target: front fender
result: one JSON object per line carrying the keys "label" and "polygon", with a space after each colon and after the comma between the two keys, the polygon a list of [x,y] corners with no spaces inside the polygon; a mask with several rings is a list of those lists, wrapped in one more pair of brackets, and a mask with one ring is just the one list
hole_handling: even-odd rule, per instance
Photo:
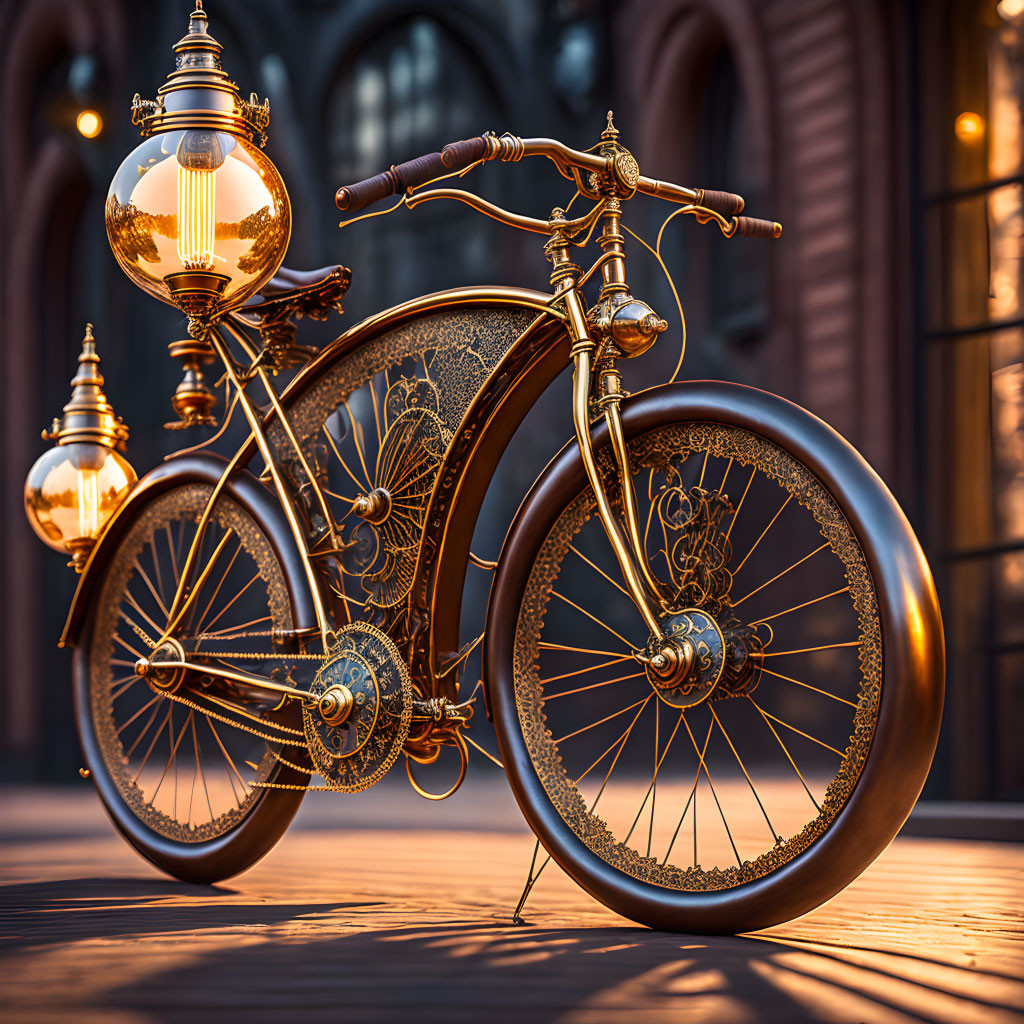
{"label": "front fender", "polygon": [[[172,488],[192,483],[217,485],[230,465],[224,458],[208,453],[192,453],[168,460],[144,476],[113,515],[92,551],[79,581],[59,644],[63,646],[76,646],[91,603],[122,540],[146,505]],[[292,605],[295,629],[317,626],[315,609],[306,584],[302,561],[276,497],[247,470],[237,468],[225,485],[225,493],[245,509],[265,534],[281,564]]]}

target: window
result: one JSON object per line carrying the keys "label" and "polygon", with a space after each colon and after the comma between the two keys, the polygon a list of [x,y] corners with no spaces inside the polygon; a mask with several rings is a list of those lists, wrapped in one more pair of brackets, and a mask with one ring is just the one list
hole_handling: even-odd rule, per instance
{"label": "window", "polygon": [[961,0],[942,11],[944,44],[922,47],[924,59],[936,62],[924,82],[928,133],[923,141],[926,172],[923,250],[925,257],[922,305],[926,403],[924,447],[928,462],[932,547],[938,553],[949,654],[948,764],[952,796],[1008,799],[1024,795],[1024,753],[1017,737],[1024,724],[1024,370],[1022,125],[1024,86],[1024,14],[1013,14],[1017,4]]}
{"label": "window", "polygon": [[[502,121],[491,85],[475,57],[435,20],[420,16],[391,25],[363,46],[339,76],[327,107],[328,158],[333,180],[339,185],[364,179],[398,163],[440,148],[447,142],[479,134]],[[364,314],[423,292],[461,284],[492,282],[502,277],[496,256],[487,248],[485,232],[466,228],[473,213],[448,202],[437,202],[361,225],[342,237],[345,243],[359,248],[350,256],[342,249],[338,257],[357,268],[348,306],[353,313]],[[490,175],[477,168],[472,187],[476,190]],[[429,253],[419,242],[429,237]]]}

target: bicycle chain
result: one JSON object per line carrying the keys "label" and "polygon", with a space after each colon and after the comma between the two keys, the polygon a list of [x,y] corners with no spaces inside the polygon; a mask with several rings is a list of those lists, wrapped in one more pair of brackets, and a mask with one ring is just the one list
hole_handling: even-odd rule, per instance
{"label": "bicycle chain", "polygon": [[[202,706],[196,702],[176,694],[164,691],[162,695],[167,698],[180,703],[211,718],[234,727],[251,734],[267,742],[306,748],[306,744],[267,734]],[[289,727],[268,722],[269,728],[278,729],[288,734],[304,737],[304,732]]]}
{"label": "bicycle chain", "polygon": [[[189,653],[215,658],[255,660],[285,660],[290,659],[320,661],[324,660],[324,655],[303,652],[291,653],[253,652],[241,652],[237,651],[225,652],[198,650]],[[217,639],[238,639],[274,636],[273,631],[253,631],[229,637],[221,636]],[[143,630],[134,623],[129,622],[129,626],[147,645],[151,649],[156,649],[157,643]],[[195,638],[197,643],[213,635],[201,635]]]}

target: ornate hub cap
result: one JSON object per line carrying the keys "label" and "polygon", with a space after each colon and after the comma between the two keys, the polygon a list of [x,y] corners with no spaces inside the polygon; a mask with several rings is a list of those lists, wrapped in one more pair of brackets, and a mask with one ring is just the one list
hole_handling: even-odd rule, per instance
{"label": "ornate hub cap", "polygon": [[650,659],[647,666],[647,676],[659,697],[669,705],[679,708],[692,707],[709,698],[721,678],[725,664],[726,645],[720,628],[712,617],[700,609],[691,608],[667,618],[662,624],[663,640],[649,643],[647,654]]}

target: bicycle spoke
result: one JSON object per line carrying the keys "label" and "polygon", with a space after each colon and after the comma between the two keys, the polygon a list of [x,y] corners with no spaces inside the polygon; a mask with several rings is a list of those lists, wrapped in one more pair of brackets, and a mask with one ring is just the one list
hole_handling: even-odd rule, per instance
{"label": "bicycle spoke", "polygon": [[143,657],[141,652],[129,644],[118,634],[118,633],[114,633],[112,639],[120,644],[138,659]]}
{"label": "bicycle spoke", "polygon": [[261,576],[258,570],[255,575],[242,587],[217,615],[207,626],[207,634],[210,634],[212,627],[243,595]]}
{"label": "bicycle spoke", "polygon": [[552,595],[557,597],[602,627],[615,636],[627,646],[633,648],[631,644],[610,626],[594,615],[581,607],[557,591],[552,590]]}
{"label": "bicycle spoke", "polygon": [[848,592],[850,588],[847,586],[840,589],[787,609],[772,615],[762,618],[750,623],[752,625],[763,624],[795,611],[812,605],[841,594]]}
{"label": "bicycle spoke", "polygon": [[212,631],[208,630],[202,634],[204,638],[209,638],[222,637],[226,634],[230,634],[242,630],[251,628],[253,626],[272,621],[271,615],[265,615],[240,624],[226,627],[216,631]]}
{"label": "bicycle spoke", "polygon": [[[691,804],[695,799],[696,790],[699,782],[701,768],[714,725],[713,720],[709,725],[702,750],[698,754],[699,761],[693,784],[691,788],[690,793],[668,847],[662,863],[667,864],[671,851]],[[694,866],[696,866],[696,827],[694,833]]]}
{"label": "bicycle spoke", "polygon": [[577,786],[596,765],[618,744],[627,738],[636,722],[639,718],[647,704],[654,695],[650,694],[645,700],[632,721],[625,731],[614,741],[605,750],[582,774],[574,780],[573,785]]}
{"label": "bicycle spoke", "polygon": [[[166,765],[158,783],[150,799],[150,803],[155,805],[155,800],[170,767],[172,763],[176,763],[176,755],[178,747],[187,729],[192,716],[195,713],[189,708],[189,715],[181,729],[176,740],[174,742]],[[173,738],[173,729],[171,729],[169,735]]]}
{"label": "bicycle spoke", "polygon": [[118,727],[117,732],[118,736],[122,732],[137,719],[156,702],[161,699],[162,694],[157,693],[141,708],[137,711],[124,723]]}
{"label": "bicycle spoke", "polygon": [[[157,730],[152,739],[140,766],[132,782],[137,782],[159,737],[168,723],[172,721],[173,702],[168,701],[167,713]],[[129,756],[132,753],[130,749]],[[172,726],[172,734],[173,732],[173,724]],[[139,742],[137,738],[136,744]]]}
{"label": "bicycle spoke", "polygon": [[[130,592],[126,590],[124,596],[133,609],[143,617],[149,625],[158,635],[162,634],[163,630],[141,607]],[[126,620],[129,617],[125,616]],[[133,621],[128,619],[129,622]]]}
{"label": "bicycle spoke", "polygon": [[[129,759],[139,743],[146,734],[153,723],[161,708],[159,703],[153,710],[151,715],[142,728],[135,741],[125,754],[125,758]],[[159,694],[156,696],[160,697],[163,696]]]}
{"label": "bicycle spoke", "polygon": [[194,631],[197,635],[202,632],[203,624],[232,568],[243,549],[241,545],[239,545],[224,571],[210,599],[207,603],[203,611],[195,622]]}
{"label": "bicycle spoke", "polygon": [[325,424],[322,429],[332,450],[342,467],[358,489],[361,494],[366,488],[355,475],[344,458],[342,457],[333,437]]}
{"label": "bicycle spoke", "polygon": [[559,744],[568,739],[572,738],[620,715],[625,713],[643,703],[643,699],[636,702],[586,726],[562,737],[555,741]]}
{"label": "bicycle spoke", "polygon": [[725,485],[730,471],[733,464],[734,458],[730,457],[727,464],[723,477],[718,489],[722,493],[724,494]]}
{"label": "bicycle spoke", "polygon": [[222,754],[229,769],[228,776],[232,786],[232,790],[235,795],[236,803],[239,802],[232,778],[232,772],[242,787],[244,793],[247,787],[245,782],[242,778],[234,762],[223,743],[214,725],[213,721],[209,716],[205,716],[210,729],[213,734]]}
{"label": "bicycle spoke", "polygon": [[120,684],[120,688],[111,692],[111,702],[116,701],[122,695],[135,683],[139,681],[139,677],[133,675],[119,680],[115,680],[113,685]]}
{"label": "bicycle spoke", "polygon": [[581,669],[577,669],[563,674],[538,680],[538,684],[542,686],[552,682],[584,674],[613,664],[632,659],[632,655],[620,655],[609,660],[592,666],[588,666]]}
{"label": "bicycle spoke", "polygon": [[[820,813],[821,808],[810,789],[789,751],[769,719],[761,709],[754,703],[755,707],[779,744],[791,765],[796,773],[816,810]],[[747,695],[746,695],[753,705],[754,701]]]}
{"label": "bicycle spoke", "polygon": [[574,546],[570,544],[569,549],[627,597],[629,597],[628,591],[603,570],[583,554]]}
{"label": "bicycle spoke", "polygon": [[360,464],[363,470],[367,489],[373,489],[372,478],[368,471],[364,455],[363,448],[360,442],[361,426],[355,419],[352,413],[347,401],[343,401],[342,404],[349,418],[352,432],[352,438]]}
{"label": "bicycle spoke", "polygon": [[705,759],[703,754],[699,752],[689,724],[682,716],[695,751],[699,754],[700,766],[703,770],[720,815],[739,867],[742,867],[742,862],[731,833],[708,770]]}
{"label": "bicycle spoke", "polygon": [[697,487],[702,488],[708,460],[710,454],[710,450],[705,452],[700,475]]}
{"label": "bicycle spoke", "polygon": [[765,711],[748,695],[747,696],[762,715],[783,726],[811,741],[833,752],[841,758],[845,757],[842,752],[792,725]]}
{"label": "bicycle spoke", "polygon": [[[178,560],[177,552],[173,538],[170,523],[165,527],[171,559],[171,563],[175,579],[175,588],[180,584],[180,570]],[[179,533],[179,540],[180,540],[185,524],[181,523]]]}
{"label": "bicycle spoke", "polygon": [[747,483],[740,500],[734,512],[725,535],[723,546],[728,543],[733,526],[734,526],[756,473],[756,466],[751,469],[750,476]]}
{"label": "bicycle spoke", "polygon": [[733,576],[736,576],[767,534],[788,504],[792,498],[792,494],[788,494],[782,505],[762,532],[741,562],[733,572]]}
{"label": "bicycle spoke", "polygon": [[627,655],[623,656],[616,652],[612,652],[596,649],[581,648],[569,646],[548,642],[539,642],[537,646],[539,650],[555,650],[567,652],[591,654],[606,657],[618,658],[621,657],[630,657],[633,655]]}
{"label": "bicycle spoke", "polygon": [[[656,719],[655,738],[655,764],[653,774],[646,793],[632,825],[622,842],[627,842],[640,819],[648,796],[656,795],[656,785],[661,766],[673,742],[683,718],[683,712],[682,709],[663,752],[659,758],[657,754],[658,740],[658,723]],[[648,840],[647,856],[650,856],[650,850],[653,830],[654,812],[654,802],[652,798],[651,823]],[[659,701],[659,712],[661,702]]]}
{"label": "bicycle spoke", "polygon": [[774,842],[780,842],[781,839],[771,822],[759,795],[741,758],[723,724],[717,715],[711,703],[708,707],[713,719],[720,729],[735,757],[770,830]]}
{"label": "bicycle spoke", "polygon": [[809,684],[781,674],[762,666],[762,671],[777,678],[806,688],[854,708],[859,705],[836,695],[813,686]]}
{"label": "bicycle spoke", "polygon": [[757,656],[761,658],[770,657],[776,657],[814,652],[833,649],[857,647],[861,647],[861,641],[853,641],[849,642],[840,642],[814,647],[784,651],[771,652],[767,651],[760,652]]}
{"label": "bicycle spoke", "polygon": [[148,575],[143,569],[137,557],[134,562],[134,567],[145,583],[164,616],[169,619],[170,614],[160,594]]}
{"label": "bicycle spoke", "polygon": [[827,541],[813,551],[771,578],[756,589],[748,593],[741,598],[732,602],[732,607],[735,608],[751,597],[755,595],[777,580],[808,560],[816,554],[829,546]]}
{"label": "bicycle spoke", "polygon": [[544,696],[544,701],[549,701],[559,697],[562,697],[623,681],[634,679],[643,678],[646,674],[644,671],[639,672],[596,683],[570,690]]}
{"label": "bicycle spoke", "polygon": [[[154,537],[150,537],[147,543],[149,549],[158,588],[161,598],[161,604],[163,608],[167,608],[166,601],[166,595],[162,578],[161,568]],[[167,616],[169,620],[169,610]]]}

